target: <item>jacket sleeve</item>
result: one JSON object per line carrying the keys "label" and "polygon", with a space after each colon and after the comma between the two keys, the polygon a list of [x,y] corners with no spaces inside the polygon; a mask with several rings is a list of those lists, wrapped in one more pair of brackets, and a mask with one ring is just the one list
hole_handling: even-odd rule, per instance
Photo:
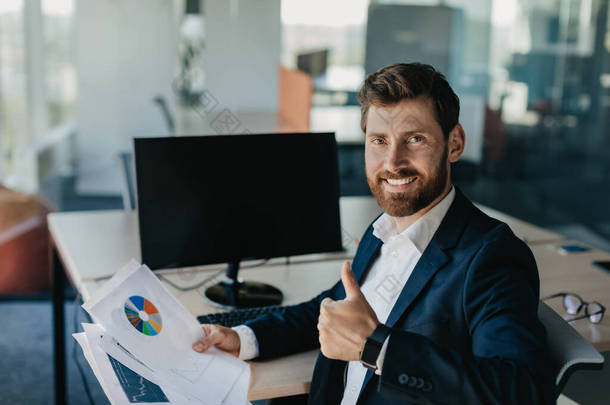
{"label": "jacket sleeve", "polygon": [[285,313],[270,313],[244,324],[254,330],[259,346],[259,355],[256,359],[262,359],[278,357],[319,347],[317,324],[319,315],[320,302],[326,297],[333,297],[341,282],[338,282],[330,289],[323,292],[309,301],[296,305],[287,307]]}
{"label": "jacket sleeve", "polygon": [[421,404],[548,404],[553,403],[553,386],[547,349],[545,331],[537,316],[539,289],[538,273],[533,255],[527,246],[509,231],[501,233],[480,248],[471,261],[466,274],[462,300],[464,316],[468,325],[472,349],[470,353],[462,353],[441,347],[426,337],[398,329],[393,329],[390,336],[378,390]]}
{"label": "jacket sleeve", "polygon": [[[259,352],[257,359],[263,359],[277,357],[313,349],[319,347],[319,338],[317,326],[321,301],[327,297],[337,300],[345,298],[345,291],[340,279],[332,288],[321,293],[309,301],[296,305],[287,307],[284,314],[274,313],[266,315],[246,323],[254,332],[258,342]],[[373,235],[373,228],[371,224],[365,232],[359,245],[351,267],[356,271],[363,271],[367,268],[363,258],[370,256],[365,252],[369,249],[369,245],[377,240]]]}

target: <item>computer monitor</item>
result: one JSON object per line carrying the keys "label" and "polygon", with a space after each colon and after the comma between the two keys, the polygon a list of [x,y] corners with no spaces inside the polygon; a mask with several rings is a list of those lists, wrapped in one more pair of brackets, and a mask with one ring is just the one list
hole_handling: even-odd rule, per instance
{"label": "computer monitor", "polygon": [[207,289],[206,296],[217,305],[236,308],[280,304],[282,292],[270,285],[238,280],[239,261],[338,251],[342,250],[339,211],[339,187],[336,140],[333,133],[277,133],[271,134],[226,135],[150,138],[135,138],[134,143],[139,225],[142,261],[152,269],[175,268],[228,262],[226,280]]}

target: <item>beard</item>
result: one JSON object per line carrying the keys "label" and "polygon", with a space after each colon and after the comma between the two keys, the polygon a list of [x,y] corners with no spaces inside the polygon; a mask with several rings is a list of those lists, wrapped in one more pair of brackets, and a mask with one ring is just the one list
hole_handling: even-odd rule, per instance
{"label": "beard", "polygon": [[[448,152],[444,147],[444,151],[439,161],[428,179],[427,179],[418,172],[412,169],[404,169],[394,173],[385,171],[372,176],[367,175],[367,181],[373,195],[384,212],[393,217],[402,217],[412,215],[428,206],[437,198],[441,195],[445,188],[448,178],[447,162]],[[387,192],[384,189],[384,178],[396,179],[401,178],[412,177],[417,175],[417,179],[412,183],[411,190],[399,193]]]}

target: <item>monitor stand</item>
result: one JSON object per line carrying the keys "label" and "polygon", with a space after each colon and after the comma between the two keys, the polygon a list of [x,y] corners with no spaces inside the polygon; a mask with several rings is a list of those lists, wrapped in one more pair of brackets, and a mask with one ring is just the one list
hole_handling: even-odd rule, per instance
{"label": "monitor stand", "polygon": [[237,276],[239,269],[239,261],[229,262],[226,272],[226,279],[206,289],[205,294],[206,298],[216,305],[235,309],[257,307],[274,305],[278,305],[282,302],[283,296],[282,292],[274,286],[260,282],[239,280]]}

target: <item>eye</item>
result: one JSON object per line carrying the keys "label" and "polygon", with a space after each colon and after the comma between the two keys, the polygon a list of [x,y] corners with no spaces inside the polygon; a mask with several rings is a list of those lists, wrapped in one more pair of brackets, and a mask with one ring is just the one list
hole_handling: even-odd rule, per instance
{"label": "eye", "polygon": [[417,143],[422,141],[424,137],[417,135],[410,138],[409,137],[408,143]]}
{"label": "eye", "polygon": [[383,139],[381,138],[372,138],[371,141],[372,144],[376,145],[380,145],[384,143]]}

